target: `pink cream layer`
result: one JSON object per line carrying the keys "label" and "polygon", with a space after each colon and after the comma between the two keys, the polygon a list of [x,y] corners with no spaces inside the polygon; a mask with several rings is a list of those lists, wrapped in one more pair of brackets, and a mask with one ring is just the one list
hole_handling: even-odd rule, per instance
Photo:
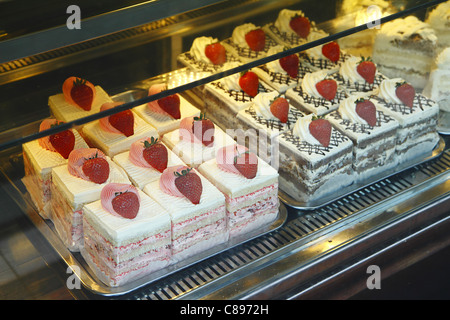
{"label": "pink cream layer", "polygon": [[265,194],[268,194],[274,191],[278,190],[278,183],[277,183],[270,185],[263,188],[250,193],[239,197],[233,198],[225,194],[226,201],[228,209],[230,207],[238,206],[242,203],[251,200],[265,197]]}
{"label": "pink cream layer", "polygon": [[200,226],[204,225],[204,221],[209,218],[211,217],[215,217],[214,221],[218,220],[220,217],[225,216],[225,205],[223,205],[218,207],[213,210],[191,218],[185,220],[177,223],[172,223],[172,232],[174,235],[177,234],[182,234],[185,232],[184,229],[189,227],[194,224]]}

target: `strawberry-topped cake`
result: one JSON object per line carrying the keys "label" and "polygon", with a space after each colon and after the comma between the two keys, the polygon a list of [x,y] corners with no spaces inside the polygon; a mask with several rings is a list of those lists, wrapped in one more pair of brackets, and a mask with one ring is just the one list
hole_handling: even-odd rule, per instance
{"label": "strawberry-topped cake", "polygon": [[183,118],[178,129],[170,132],[166,134],[162,137],[162,141],[180,158],[188,165],[192,167],[196,167],[205,161],[213,158],[217,149],[221,147],[234,143],[234,140],[222,130],[214,124],[215,123],[205,116],[203,113],[198,116]]}
{"label": "strawberry-topped cake", "polygon": [[397,134],[397,144],[396,148],[397,156],[399,162],[405,162],[415,158],[419,155],[430,153],[436,145],[439,139],[436,129],[437,121],[439,112],[439,108],[436,102],[415,91],[412,85],[401,78],[383,80],[378,89],[373,96],[377,103],[378,108],[399,122],[399,127]]}
{"label": "strawberry-topped cake", "polygon": [[[182,118],[193,116],[197,116],[200,114],[200,110],[195,107],[179,94],[174,94],[169,96],[162,98],[134,108],[133,111],[148,123],[156,129],[161,136],[168,132],[177,129]],[[161,92],[167,89],[167,84],[163,83],[159,83],[157,84],[153,84],[149,89],[148,95],[150,96]]]}
{"label": "strawberry-topped cake", "polygon": [[[82,148],[87,148],[88,146],[76,129],[69,129],[26,143],[22,144],[25,176],[23,180],[32,200],[41,216],[45,218],[49,218],[48,208],[51,197],[51,168],[66,164],[69,155],[72,150]],[[39,132],[49,129],[62,123],[62,122],[55,119],[45,119],[40,123]]]}
{"label": "strawberry-topped cake", "polygon": [[306,113],[313,113],[320,116],[337,109],[340,103],[347,95],[344,87],[337,82],[327,71],[323,70],[306,73],[302,79],[300,84],[286,92],[286,96],[295,107]]}
{"label": "strawberry-topped cake", "polygon": [[[214,81],[206,84],[203,95],[204,103],[204,110],[215,123],[220,124],[223,129],[234,128],[234,116],[240,111],[251,105],[254,97],[261,92],[275,91],[268,84],[260,80],[256,72],[251,69],[239,73],[235,73],[220,79],[219,81]],[[235,62],[229,62],[224,64],[222,71],[237,67],[239,64]]]}
{"label": "strawberry-topped cake", "polygon": [[50,96],[48,102],[51,114],[58,120],[68,122],[93,114],[98,113],[102,105],[107,102],[112,102],[112,100],[106,92],[99,86],[95,86],[87,80],[77,77],[69,77],[64,82],[62,88],[62,93]]}
{"label": "strawberry-topped cake", "polygon": [[143,190],[170,213],[172,228],[172,262],[175,263],[227,241],[229,237],[229,232],[227,228],[227,221],[224,195],[212,184],[204,177],[194,169],[187,166],[173,166],[165,169],[159,179],[148,184]]}
{"label": "strawberry-topped cake", "polygon": [[260,93],[253,99],[252,105],[239,112],[236,117],[237,121],[234,132],[236,134],[233,137],[237,142],[250,148],[252,151],[257,152],[258,156],[272,165],[276,166],[276,158],[278,153],[277,144],[272,143],[276,136],[287,130],[291,129],[299,117],[304,116],[299,110],[291,106],[289,102],[284,96],[273,90],[272,92]]}
{"label": "strawberry-topped cake", "polygon": [[314,22],[313,22],[300,10],[283,9],[279,13],[275,22],[267,24],[263,28],[269,36],[277,42],[277,43],[289,48],[297,47],[303,44],[307,43],[307,38],[311,31],[317,29]]}
{"label": "strawberry-topped cake", "polygon": [[[95,147],[101,150],[110,157],[130,149],[130,144],[144,137],[151,136],[158,137],[158,133],[156,129],[141,118],[133,110],[125,110],[111,115],[89,123],[84,126],[82,130],[83,135],[90,145]],[[114,102],[112,103],[106,103],[102,105],[100,111],[108,110],[124,103],[120,102]]]}
{"label": "strawberry-topped cake", "polygon": [[385,113],[376,106],[376,101],[372,98],[360,93],[351,95],[342,101],[338,109],[326,115],[325,118],[331,122],[334,127],[349,138],[353,143],[353,167],[360,180],[364,180],[393,167],[397,164],[397,160],[395,151],[398,123],[393,117]]}
{"label": "strawberry-topped cake", "polygon": [[280,153],[279,167],[280,181],[280,188],[297,201],[307,202],[317,200],[352,184],[355,180],[352,167],[352,149],[353,145],[350,139],[334,128],[328,120],[313,114],[309,114],[299,118],[292,129],[281,134],[278,138]]}
{"label": "strawberry-topped cake", "polygon": [[52,176],[51,193],[52,191],[51,204],[52,214],[51,218],[59,235],[66,246],[72,251],[78,251],[83,241],[82,216],[82,209],[85,204],[98,200],[102,189],[107,183],[130,183],[129,179],[124,171],[100,150],[93,148],[74,149],[69,156],[67,164],[56,167],[52,169]]}
{"label": "strawberry-topped cake", "polygon": [[140,189],[142,189],[150,182],[159,178],[162,172],[169,166],[180,165],[184,165],[184,162],[163,143],[160,139],[153,137],[146,137],[148,138],[143,138],[131,144],[130,150],[114,156],[113,161],[115,162],[125,170],[128,175],[131,182]]}
{"label": "strawberry-topped cake", "polygon": [[263,227],[268,225],[277,217],[278,211],[278,175],[277,171],[243,146],[235,144],[224,147],[219,149],[215,158],[204,163],[198,168],[199,172],[203,175],[211,182],[225,195],[226,207],[230,237],[235,237]]}
{"label": "strawberry-topped cake", "polygon": [[146,194],[131,184],[123,183],[109,183],[102,187],[99,200],[88,204],[83,207],[83,218],[84,244],[80,251],[83,257],[98,278],[107,285],[113,287],[121,286],[148,275],[169,265],[171,261],[171,225],[169,213]]}
{"label": "strawberry-topped cake", "polygon": [[245,23],[236,27],[235,27],[230,38],[226,39],[222,42],[225,47],[235,58],[244,63],[250,62],[262,58],[266,56],[269,49],[277,44],[272,38],[267,36],[265,31],[261,27],[257,26],[252,23]]}

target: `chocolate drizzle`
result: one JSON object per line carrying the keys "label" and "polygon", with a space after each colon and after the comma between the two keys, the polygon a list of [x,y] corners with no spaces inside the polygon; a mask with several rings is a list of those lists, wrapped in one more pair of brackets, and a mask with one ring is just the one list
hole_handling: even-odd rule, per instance
{"label": "chocolate drizzle", "polygon": [[375,89],[380,85],[383,80],[387,79],[385,76],[380,73],[377,72],[375,76],[374,81],[372,84],[366,82],[362,83],[346,81],[339,72],[337,72],[333,75],[334,79],[339,83],[337,84],[343,86],[348,90],[350,94],[354,92],[367,92],[371,91]]}
{"label": "chocolate drizzle", "polygon": [[327,70],[333,69],[339,67],[341,63],[345,62],[345,61],[350,55],[341,52],[339,60],[336,62],[334,62],[326,58],[327,59],[318,59],[311,57],[307,54],[305,53],[301,54],[301,58],[306,62],[313,66],[314,67],[320,69],[329,69]]}
{"label": "chocolate drizzle", "polygon": [[329,111],[336,109],[335,105],[337,105],[343,100],[348,97],[345,91],[339,90],[336,93],[336,95],[334,99],[330,101],[325,99],[326,98],[319,98],[306,94],[303,90],[301,86],[301,85],[298,86],[292,89],[298,95],[303,98],[304,102],[304,103],[312,105],[317,109],[320,107],[326,108]]}
{"label": "chocolate drizzle", "polygon": [[300,38],[297,34],[293,33],[289,34],[285,32],[280,31],[274,24],[270,24],[268,27],[272,33],[286,43],[293,47],[296,46],[306,43],[306,39]]}
{"label": "chocolate drizzle", "polygon": [[343,130],[347,131],[351,131],[355,133],[367,134],[371,134],[371,133],[375,127],[381,127],[383,123],[389,123],[395,121],[391,116],[385,114],[381,111],[377,110],[377,115],[376,117],[377,121],[375,126],[373,127],[367,124],[354,123],[349,120],[343,119],[338,111],[335,111],[329,114],[329,116],[338,121],[339,125],[344,126]]}
{"label": "chocolate drizzle", "polygon": [[303,113],[298,110],[294,108],[289,108],[288,119],[286,123],[282,123],[277,119],[266,119],[258,115],[252,105],[244,111],[244,112],[252,117],[254,121],[263,126],[269,129],[281,131],[287,129],[291,129],[295,124],[298,118],[303,117]]}
{"label": "chocolate drizzle", "polygon": [[[241,90],[239,91],[232,90],[228,90],[219,82],[212,82],[211,85],[213,85],[216,89],[221,91],[230,97],[237,102],[241,102],[244,103],[253,101],[253,97],[250,96]],[[269,92],[269,89],[264,86],[263,86],[260,81],[258,89],[258,93],[267,92]]]}
{"label": "chocolate drizzle", "polygon": [[262,58],[260,57],[265,56],[269,49],[277,44],[275,41],[266,35],[265,48],[261,51],[254,51],[247,47],[241,47],[237,45],[233,42],[232,38],[225,39],[223,42],[234,49],[235,50],[237,55],[242,58],[253,59]]}
{"label": "chocolate drizzle", "polygon": [[424,96],[420,94],[416,94],[413,101],[413,107],[411,108],[403,104],[391,103],[386,102],[385,100],[378,96],[374,95],[370,97],[373,98],[393,111],[398,113],[402,115],[408,115],[412,114],[416,112],[424,111],[426,109],[431,108],[434,104],[433,100],[429,99]]}
{"label": "chocolate drizzle", "polygon": [[259,68],[269,75],[270,79],[270,82],[278,84],[287,84],[285,85],[293,84],[297,84],[305,75],[306,74],[312,72],[312,70],[306,66],[305,66],[300,63],[299,65],[297,78],[291,78],[288,74],[279,72],[273,72],[268,69],[266,65],[261,66],[257,67]]}
{"label": "chocolate drizzle", "polygon": [[[191,67],[199,71],[208,72],[214,72],[212,73],[220,72],[223,65],[215,65],[212,63],[208,63],[201,61],[197,60],[192,56],[190,52],[185,52],[181,54],[180,53],[179,60],[183,61],[183,60],[187,63],[191,65]],[[231,62],[238,61],[234,56],[227,52],[227,62]]]}

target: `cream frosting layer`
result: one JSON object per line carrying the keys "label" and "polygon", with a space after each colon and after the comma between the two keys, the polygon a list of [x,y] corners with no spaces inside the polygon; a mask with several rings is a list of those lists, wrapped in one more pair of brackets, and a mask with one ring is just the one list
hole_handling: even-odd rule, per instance
{"label": "cream frosting layer", "polygon": [[355,56],[350,56],[350,57],[346,59],[344,63],[342,63],[339,69],[339,74],[343,77],[345,81],[347,81],[351,83],[364,83],[366,82],[364,78],[357,72],[357,66],[361,60],[361,59]]}
{"label": "cream frosting layer", "polygon": [[430,41],[436,44],[437,38],[433,29],[426,23],[414,16],[408,16],[404,18],[399,18],[388,22],[382,25],[377,36],[385,36],[393,40],[395,39],[400,40],[405,40],[414,35],[419,35],[422,39]]}
{"label": "cream frosting layer", "polygon": [[260,28],[256,26],[252,23],[246,23],[239,26],[235,27],[232,33],[232,39],[235,44],[241,47],[248,48],[249,48],[249,46],[245,38],[246,34],[253,30],[256,30]]}
{"label": "cream frosting layer", "polygon": [[290,21],[297,15],[301,16],[305,16],[306,15],[302,12],[304,11],[298,10],[282,9],[279,13],[274,25],[276,27],[282,32],[289,34],[295,34],[295,32],[290,26]]}
{"label": "cream frosting layer", "polygon": [[312,114],[304,116],[298,119],[292,130],[292,133],[301,140],[313,145],[321,145],[321,144],[311,133],[309,127],[312,120],[313,115]]}
{"label": "cream frosting layer", "polygon": [[195,38],[190,49],[190,53],[196,60],[201,61],[205,63],[211,63],[210,59],[206,56],[205,51],[206,46],[218,42],[218,39],[212,37],[203,36]]}

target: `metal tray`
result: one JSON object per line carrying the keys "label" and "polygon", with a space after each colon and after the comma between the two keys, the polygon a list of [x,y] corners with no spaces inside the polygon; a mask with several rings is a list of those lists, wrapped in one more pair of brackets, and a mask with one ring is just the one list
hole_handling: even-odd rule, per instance
{"label": "metal tray", "polygon": [[442,154],[445,148],[445,142],[441,136],[431,154],[426,154],[410,161],[399,165],[394,168],[385,171],[366,180],[358,182],[347,187],[341,189],[337,192],[320,198],[309,201],[300,201],[295,199],[284,191],[280,185],[279,198],[287,205],[293,208],[301,210],[312,210],[324,206],[341,198],[349,194],[362,189],[381,180],[386,179],[394,175],[418,165],[422,164],[430,160],[434,159]]}

